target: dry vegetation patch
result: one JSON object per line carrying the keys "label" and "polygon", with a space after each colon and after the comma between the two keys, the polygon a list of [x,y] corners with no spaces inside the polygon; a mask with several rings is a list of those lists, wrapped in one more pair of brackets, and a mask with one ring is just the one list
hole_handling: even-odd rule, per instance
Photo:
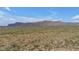
{"label": "dry vegetation patch", "polygon": [[69,27],[62,27],[54,28],[53,27],[51,28],[40,29],[40,31],[38,27],[38,29],[31,29],[27,31],[27,27],[26,29],[15,29],[17,30],[13,29],[5,29],[1,31],[0,29],[0,50],[3,51],[61,51],[59,50],[64,51],[65,50],[66,51],[70,51],[68,50],[72,51],[75,50],[75,51],[79,50],[79,27],[74,27],[76,26],[72,27],[73,26]]}

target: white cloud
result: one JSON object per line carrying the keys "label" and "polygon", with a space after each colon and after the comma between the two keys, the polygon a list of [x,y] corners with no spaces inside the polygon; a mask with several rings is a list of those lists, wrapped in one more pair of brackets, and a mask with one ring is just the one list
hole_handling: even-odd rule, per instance
{"label": "white cloud", "polygon": [[11,8],[9,7],[5,7],[6,10],[11,11]]}
{"label": "white cloud", "polygon": [[75,20],[79,20],[79,15],[75,15],[77,16],[73,16],[72,19]]}
{"label": "white cloud", "polygon": [[79,22],[79,15],[76,15],[72,17],[70,21],[71,22]]}

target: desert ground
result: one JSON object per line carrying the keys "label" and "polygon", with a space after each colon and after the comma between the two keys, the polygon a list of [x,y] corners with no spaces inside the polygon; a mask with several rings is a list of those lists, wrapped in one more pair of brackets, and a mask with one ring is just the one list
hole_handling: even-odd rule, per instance
{"label": "desert ground", "polygon": [[30,27],[18,28],[20,27],[12,28],[0,28],[0,51],[79,51],[79,26],[60,26],[56,27],[52,26],[54,27],[47,27],[41,28],[43,27],[39,28],[41,27],[37,28],[39,27]]}

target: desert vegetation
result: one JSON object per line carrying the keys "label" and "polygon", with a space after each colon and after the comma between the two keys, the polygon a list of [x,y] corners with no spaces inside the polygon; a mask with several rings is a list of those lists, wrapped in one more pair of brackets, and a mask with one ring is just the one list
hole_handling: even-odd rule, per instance
{"label": "desert vegetation", "polygon": [[53,26],[51,27],[25,27],[21,28],[23,27],[9,28],[0,28],[0,51],[78,51],[79,49],[79,26],[55,26],[55,27]]}

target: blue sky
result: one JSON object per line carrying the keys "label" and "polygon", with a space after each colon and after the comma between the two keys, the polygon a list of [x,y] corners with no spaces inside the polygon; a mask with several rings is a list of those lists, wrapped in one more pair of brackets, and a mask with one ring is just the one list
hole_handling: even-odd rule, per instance
{"label": "blue sky", "polygon": [[57,21],[72,22],[79,22],[79,8],[77,7],[71,7],[73,8],[69,7],[1,7],[0,10],[0,25],[2,26],[7,25],[11,23],[20,22],[33,22],[47,20]]}

